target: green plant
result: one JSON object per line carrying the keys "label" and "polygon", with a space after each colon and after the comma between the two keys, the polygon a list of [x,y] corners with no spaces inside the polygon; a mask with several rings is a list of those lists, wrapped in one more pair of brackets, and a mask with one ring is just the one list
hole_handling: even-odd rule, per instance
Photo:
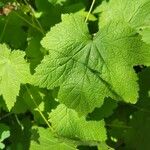
{"label": "green plant", "polygon": [[150,72],[150,0],[111,0],[107,1],[97,0],[90,1],[82,0],[28,0],[7,0],[0,3],[1,8],[0,25],[0,126],[0,148],[19,150],[75,150],[90,149],[107,150],[111,149],[132,150],[150,150],[150,135],[148,131],[150,130],[150,98],[149,94],[150,88],[149,80]]}

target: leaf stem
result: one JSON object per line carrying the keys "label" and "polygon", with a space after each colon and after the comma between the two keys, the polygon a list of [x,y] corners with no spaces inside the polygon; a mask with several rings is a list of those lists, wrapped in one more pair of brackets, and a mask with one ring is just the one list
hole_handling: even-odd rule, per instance
{"label": "leaf stem", "polygon": [[87,22],[89,18],[89,14],[90,15],[94,5],[96,0],[93,0],[88,13],[86,17],[85,22]]}
{"label": "leaf stem", "polygon": [[45,35],[44,30],[41,24],[35,16],[35,12],[31,5],[26,1],[28,0],[24,0],[25,4],[27,5],[31,12],[33,16],[39,27],[43,35]]}
{"label": "leaf stem", "polygon": [[51,131],[51,132],[55,132],[54,131],[50,124],[40,109],[38,105],[34,99],[34,96],[33,98],[32,94],[26,84],[25,86],[26,88],[28,93],[30,96],[38,111],[41,116]]}
{"label": "leaf stem", "polygon": [[[43,29],[43,27],[42,29],[40,25],[40,28],[35,25],[31,23],[26,19],[22,16],[18,14],[18,13],[14,11],[15,14],[21,19],[31,26],[36,29],[41,33],[44,35],[45,35]],[[14,1],[17,3],[17,0]],[[25,3],[26,3],[26,2],[25,1]],[[28,3],[27,2],[27,4],[28,4]],[[29,7],[29,6],[28,5],[28,7]],[[31,8],[30,9],[31,11]],[[39,24],[38,23],[38,25],[39,25]]]}
{"label": "leaf stem", "polygon": [[12,115],[14,113],[10,112],[5,115],[1,117],[0,116],[0,121]]}
{"label": "leaf stem", "polygon": [[19,119],[17,115],[15,113],[15,118],[18,124],[21,128],[22,130],[24,128]]}
{"label": "leaf stem", "polygon": [[26,19],[20,15],[16,12],[14,10],[14,12],[19,18],[23,20],[28,24],[39,31],[39,32],[43,34],[43,33],[40,28],[39,28],[33,24],[31,23]]}

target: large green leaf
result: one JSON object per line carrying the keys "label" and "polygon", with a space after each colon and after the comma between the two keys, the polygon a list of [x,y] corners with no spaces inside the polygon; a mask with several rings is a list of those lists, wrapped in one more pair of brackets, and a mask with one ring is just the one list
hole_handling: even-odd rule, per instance
{"label": "large green leaf", "polygon": [[9,110],[13,107],[15,102],[16,102],[16,96],[18,96],[20,88],[20,84],[23,83],[21,84],[29,83],[30,81],[30,73],[29,66],[25,60],[24,58],[25,54],[24,52],[18,50],[12,51],[5,45],[3,44],[4,45],[0,45],[0,95],[2,95]]}
{"label": "large green leaf", "polygon": [[126,23],[120,21],[115,22],[111,22],[100,30],[93,38],[89,33],[87,26],[82,17],[75,15],[62,15],[62,22],[51,29],[51,30],[42,41],[42,45],[47,49],[48,49],[50,54],[44,58],[41,64],[37,67],[34,80],[34,84],[42,87],[46,87],[49,89],[60,86],[60,89],[58,97],[60,102],[77,111],[82,114],[86,114],[94,109],[94,108],[102,105],[104,97],[112,95],[124,100],[127,102],[136,103],[138,96],[138,90],[137,77],[132,67],[139,64],[149,65],[150,63],[149,56],[150,58],[150,47],[141,42],[141,38],[137,35],[135,31],[130,28]]}

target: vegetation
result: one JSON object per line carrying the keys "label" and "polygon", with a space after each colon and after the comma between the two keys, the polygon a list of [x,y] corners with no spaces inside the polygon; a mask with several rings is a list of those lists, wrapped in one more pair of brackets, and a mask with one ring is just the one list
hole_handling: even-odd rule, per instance
{"label": "vegetation", "polygon": [[2,0],[0,3],[0,149],[11,150],[114,150],[150,150],[150,56],[150,0],[63,0]]}

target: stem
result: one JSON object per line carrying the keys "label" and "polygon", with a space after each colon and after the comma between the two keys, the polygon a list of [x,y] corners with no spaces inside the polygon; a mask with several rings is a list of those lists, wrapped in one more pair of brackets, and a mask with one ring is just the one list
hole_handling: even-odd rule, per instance
{"label": "stem", "polygon": [[14,11],[14,12],[19,18],[23,20],[31,26],[36,29],[43,34],[43,33],[40,28],[39,28],[33,24],[31,23],[23,17]]}
{"label": "stem", "polygon": [[[41,33],[44,35],[45,35],[42,29],[41,30],[41,26],[40,28],[35,25],[31,23],[26,19],[14,11],[15,14],[21,19],[31,26],[36,29]],[[17,3],[18,3],[17,0],[14,1]],[[26,3],[26,2],[25,1],[25,3]],[[28,4],[28,3],[27,2],[27,4]],[[29,6],[28,5],[28,7],[29,7]],[[31,8],[30,7],[30,9],[31,9]]]}
{"label": "stem", "polygon": [[16,120],[18,124],[21,128],[23,130],[24,127],[21,123],[17,115],[15,115]]}
{"label": "stem", "polygon": [[11,112],[7,114],[1,117],[0,116],[0,121],[12,115],[14,113]]}
{"label": "stem", "polygon": [[8,22],[8,18],[7,21],[6,21],[2,32],[0,38],[0,43],[2,40],[6,29]]}
{"label": "stem", "polygon": [[118,125],[106,124],[107,127],[111,127],[120,128],[131,129],[133,127],[124,125]]}
{"label": "stem", "polygon": [[31,5],[28,5],[30,4],[26,1],[28,0],[24,0],[25,4],[27,5],[31,12],[34,18],[42,32],[43,35],[45,35],[44,31],[42,26],[38,20],[35,16],[35,12]]}
{"label": "stem", "polygon": [[88,13],[86,17],[85,22],[87,22],[89,18],[89,14],[90,15],[94,5],[96,0],[93,0]]}
{"label": "stem", "polygon": [[53,129],[48,121],[42,112],[34,99],[34,96],[33,98],[32,94],[26,84],[25,86],[26,88],[28,93],[30,96],[38,111],[41,116],[51,131],[54,132]]}

